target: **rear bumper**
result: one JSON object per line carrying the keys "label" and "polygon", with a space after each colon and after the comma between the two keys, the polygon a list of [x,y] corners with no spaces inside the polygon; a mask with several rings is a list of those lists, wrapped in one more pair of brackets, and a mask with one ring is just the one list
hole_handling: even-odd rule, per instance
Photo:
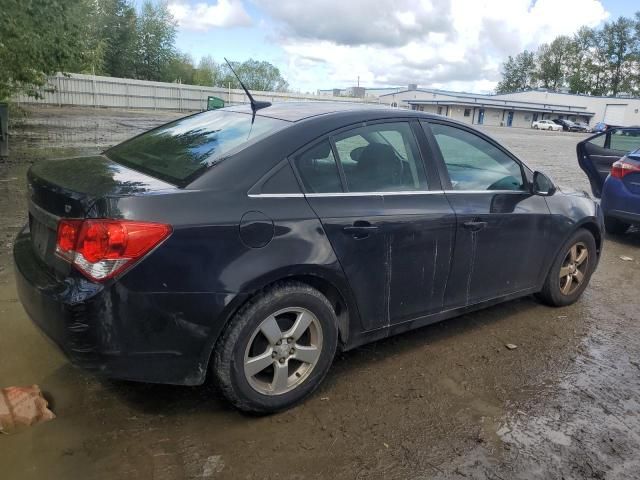
{"label": "rear bumper", "polygon": [[33,251],[29,230],[25,229],[17,238],[14,247],[15,272],[19,297],[26,311],[36,326],[57,344],[74,365],[115,378],[156,383],[195,385],[204,381],[212,347],[224,324],[225,312],[237,297],[232,293],[193,293],[133,292],[117,282],[104,285],[91,282],[78,274],[59,280],[37,257]]}

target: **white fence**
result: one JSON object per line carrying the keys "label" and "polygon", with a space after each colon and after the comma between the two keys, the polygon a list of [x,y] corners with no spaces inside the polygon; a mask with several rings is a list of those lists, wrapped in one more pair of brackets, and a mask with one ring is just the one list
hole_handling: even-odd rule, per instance
{"label": "white fence", "polygon": [[[215,96],[224,100],[227,105],[248,103],[248,99],[243,90],[137,80],[79,74],[59,74],[50,78],[47,85],[40,90],[41,98],[30,97],[23,95],[16,97],[16,101],[20,103],[45,104],[63,106],[67,105],[120,108],[186,111],[206,110],[207,96]],[[369,99],[363,99],[276,92],[251,92],[255,99],[272,102],[295,101],[316,101],[373,102]],[[377,103],[377,99],[372,101]]]}

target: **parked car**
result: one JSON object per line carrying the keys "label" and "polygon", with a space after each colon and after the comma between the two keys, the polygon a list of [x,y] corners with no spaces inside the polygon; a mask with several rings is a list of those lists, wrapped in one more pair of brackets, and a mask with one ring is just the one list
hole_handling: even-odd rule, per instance
{"label": "parked car", "polygon": [[536,129],[545,130],[558,131],[562,130],[562,126],[557,124],[550,120],[540,120],[532,123],[532,128]]}
{"label": "parked car", "polygon": [[541,172],[534,172],[496,141],[469,126],[443,117],[414,111],[344,104],[306,102],[276,104],[259,110],[241,106],[208,111],[177,120],[126,141],[96,156],[38,163],[29,170],[29,223],[15,241],[14,254],[19,297],[32,320],[77,364],[110,376],[139,381],[191,385],[201,384],[210,370],[225,396],[240,409],[257,413],[284,410],[312,393],[326,375],[336,352],[518,297],[535,294],[548,305],[563,306],[578,301],[597,265],[602,247],[602,217],[599,206],[584,193],[560,188]]}
{"label": "parked car", "polygon": [[625,232],[631,224],[640,224],[640,127],[616,127],[588,138],[577,145],[577,152],[579,165],[588,176],[594,196],[600,198],[607,232],[613,234],[620,234]]}
{"label": "parked car", "polygon": [[574,127],[573,131],[577,131],[582,132],[589,133],[593,130],[591,128],[588,124],[581,122],[574,122]]}
{"label": "parked car", "polygon": [[573,132],[580,131],[584,131],[584,128],[580,125],[575,123],[575,122],[565,119],[554,119],[553,122],[554,122],[561,127],[563,131],[568,131]]}

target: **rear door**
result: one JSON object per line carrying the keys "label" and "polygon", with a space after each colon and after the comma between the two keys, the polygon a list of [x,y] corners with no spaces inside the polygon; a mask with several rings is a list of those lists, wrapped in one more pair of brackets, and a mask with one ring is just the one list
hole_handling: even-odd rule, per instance
{"label": "rear door", "polygon": [[577,150],[578,162],[583,171],[587,174],[594,196],[600,198],[604,182],[610,171],[612,164],[629,152],[635,150],[640,147],[640,128],[615,128],[599,134],[598,134],[578,143]]}
{"label": "rear door", "polygon": [[311,206],[318,216],[346,275],[358,305],[363,330],[370,331],[441,310],[455,227],[455,216],[442,191],[435,169],[426,170],[418,143],[424,139],[417,123],[395,121],[362,124],[341,130],[317,143],[293,158],[293,162]]}
{"label": "rear door", "polygon": [[549,209],[544,198],[530,193],[525,169],[515,158],[488,138],[469,128],[433,120],[424,126],[436,147],[447,198],[455,211],[457,219],[456,235],[451,270],[446,289],[444,308],[454,308],[477,303],[512,293],[520,292],[536,287],[547,250],[544,246],[548,240]]}

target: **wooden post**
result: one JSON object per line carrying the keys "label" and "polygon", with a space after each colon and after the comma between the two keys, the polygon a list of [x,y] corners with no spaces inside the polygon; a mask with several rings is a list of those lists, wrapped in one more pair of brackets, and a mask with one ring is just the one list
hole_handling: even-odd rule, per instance
{"label": "wooden post", "polygon": [[0,157],[8,157],[8,104],[4,103],[0,103]]}
{"label": "wooden post", "polygon": [[61,107],[61,81],[60,74],[58,74],[56,75],[57,81],[57,102],[59,107]]}

